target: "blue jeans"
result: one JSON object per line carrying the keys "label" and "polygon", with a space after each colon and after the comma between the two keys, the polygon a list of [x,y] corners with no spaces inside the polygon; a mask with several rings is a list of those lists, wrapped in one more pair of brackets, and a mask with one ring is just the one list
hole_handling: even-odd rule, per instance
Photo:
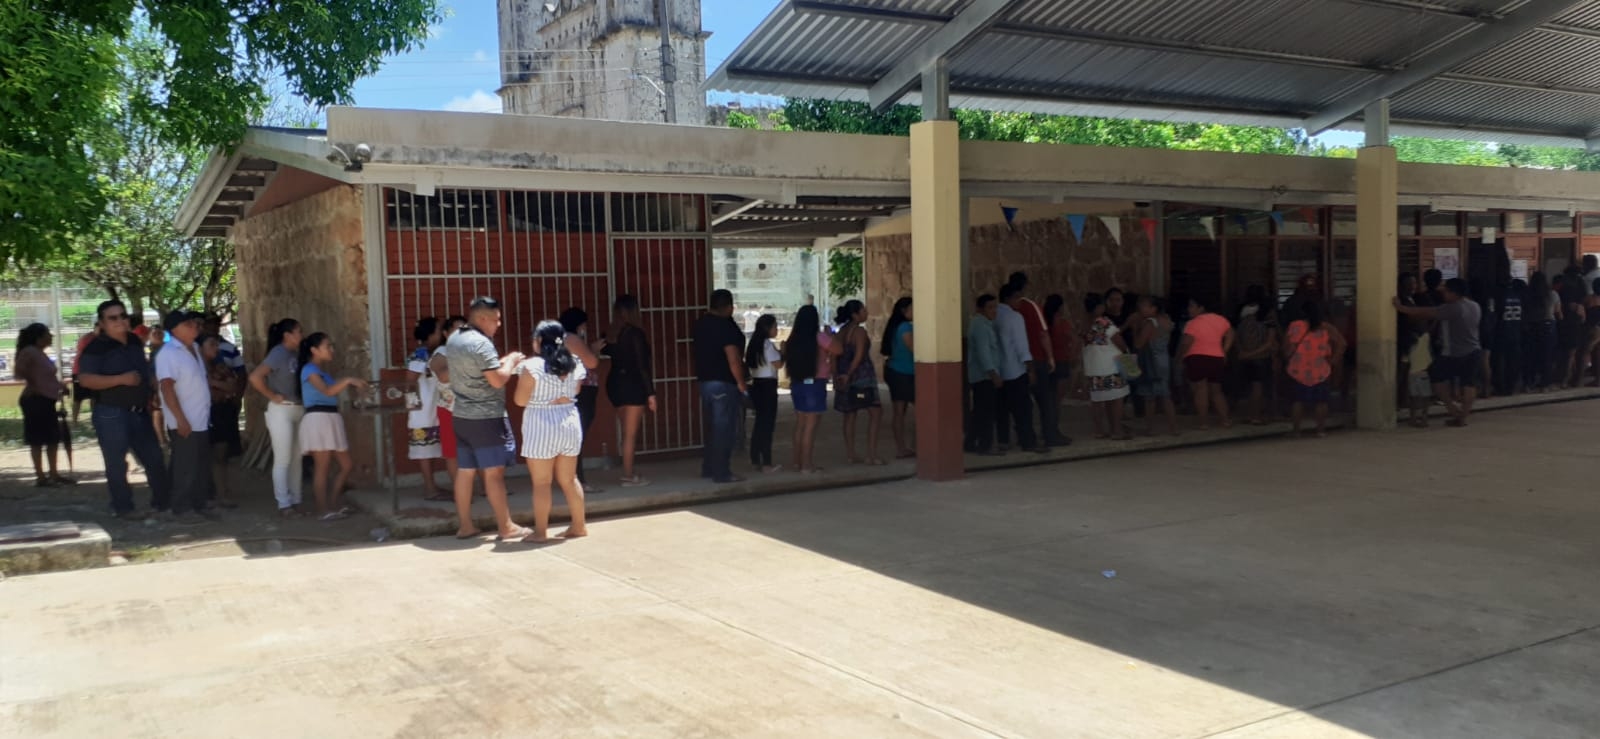
{"label": "blue jeans", "polygon": [[742,399],[735,384],[717,381],[700,383],[702,413],[706,429],[705,445],[703,451],[702,476],[721,482],[730,481],[733,477],[731,469],[731,458],[739,438],[739,424],[742,411]]}
{"label": "blue jeans", "polygon": [[169,483],[161,449],[148,412],[96,403],[92,410],[92,422],[102,452],[112,507],[117,514],[130,512],[135,508],[131,489],[127,477],[128,471],[127,456],[130,450],[144,468],[151,491],[151,509],[164,511],[169,505]]}

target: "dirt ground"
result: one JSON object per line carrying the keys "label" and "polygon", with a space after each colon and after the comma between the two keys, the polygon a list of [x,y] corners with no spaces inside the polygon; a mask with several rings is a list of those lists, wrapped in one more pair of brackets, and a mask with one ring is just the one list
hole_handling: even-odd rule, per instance
{"label": "dirt ground", "polygon": [[[308,519],[286,520],[278,516],[267,471],[241,469],[236,461],[229,471],[229,480],[239,508],[221,511],[223,520],[190,526],[171,523],[123,521],[112,516],[101,454],[92,439],[80,440],[74,456],[74,471],[68,474],[79,481],[74,487],[37,488],[27,448],[8,447],[0,450],[0,525],[50,521],[92,522],[101,525],[113,538],[113,550],[131,562],[178,560],[245,554],[261,554],[326,548],[373,540],[372,531],[381,525],[366,513],[358,513],[347,519],[328,523]],[[149,509],[150,493],[141,470],[134,464],[129,472],[136,505],[142,510]],[[65,474],[66,458],[62,454],[61,467]],[[309,503],[309,483],[305,493]]]}

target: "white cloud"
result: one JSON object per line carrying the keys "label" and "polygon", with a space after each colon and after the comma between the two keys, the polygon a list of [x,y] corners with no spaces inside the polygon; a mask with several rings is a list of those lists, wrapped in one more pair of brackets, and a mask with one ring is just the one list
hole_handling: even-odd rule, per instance
{"label": "white cloud", "polygon": [[447,111],[497,113],[502,112],[501,100],[498,95],[480,89],[472,91],[471,95],[454,97],[443,105],[442,109]]}
{"label": "white cloud", "polygon": [[485,63],[489,61],[488,53],[484,50],[481,49],[474,51],[468,61],[479,63]]}

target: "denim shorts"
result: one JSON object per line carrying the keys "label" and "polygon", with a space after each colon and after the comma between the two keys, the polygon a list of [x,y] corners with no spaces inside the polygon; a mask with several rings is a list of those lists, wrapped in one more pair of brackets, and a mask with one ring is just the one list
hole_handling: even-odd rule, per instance
{"label": "denim shorts", "polygon": [[827,380],[813,378],[796,382],[791,385],[791,396],[795,411],[801,413],[823,413],[827,411]]}
{"label": "denim shorts", "polygon": [[515,450],[515,438],[508,418],[484,419],[463,419],[458,417],[453,419],[456,440],[458,465],[460,469],[487,469],[508,467],[518,462]]}

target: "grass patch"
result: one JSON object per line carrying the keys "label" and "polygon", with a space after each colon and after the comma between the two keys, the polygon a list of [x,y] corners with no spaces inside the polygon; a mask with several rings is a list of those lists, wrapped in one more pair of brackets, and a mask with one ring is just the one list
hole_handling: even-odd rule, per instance
{"label": "grass patch", "polygon": [[161,561],[169,554],[168,550],[164,547],[145,545],[132,545],[121,550],[124,557],[131,563],[145,563]]}

